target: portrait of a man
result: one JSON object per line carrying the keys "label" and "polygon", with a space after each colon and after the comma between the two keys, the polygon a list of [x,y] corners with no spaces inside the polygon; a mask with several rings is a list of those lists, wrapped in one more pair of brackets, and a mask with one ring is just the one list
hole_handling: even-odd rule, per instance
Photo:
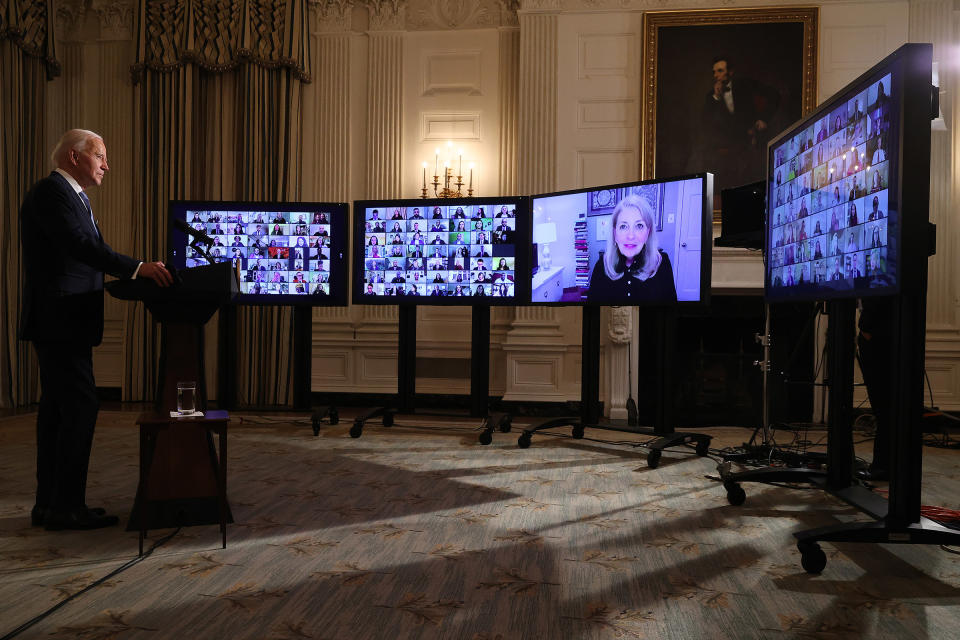
{"label": "portrait of a man", "polygon": [[723,187],[741,185],[754,180],[762,170],[763,155],[773,127],[780,127],[782,119],[779,113],[781,92],[777,86],[764,84],[750,77],[738,75],[733,56],[725,53],[713,58],[711,66],[713,85],[704,97],[696,125],[699,129],[698,138],[692,145],[688,163],[688,172],[699,172],[708,167]]}
{"label": "portrait of a man", "polygon": [[797,10],[781,16],[776,9],[707,11],[650,13],[645,16],[645,72],[655,78],[667,78],[671,81],[647,83],[645,99],[655,103],[655,109],[645,113],[643,128],[643,178],[666,177],[705,172],[714,173],[714,207],[719,210],[721,190],[754,182],[765,178],[766,144],[815,104],[815,65],[808,64],[807,54],[816,38],[816,9]]}

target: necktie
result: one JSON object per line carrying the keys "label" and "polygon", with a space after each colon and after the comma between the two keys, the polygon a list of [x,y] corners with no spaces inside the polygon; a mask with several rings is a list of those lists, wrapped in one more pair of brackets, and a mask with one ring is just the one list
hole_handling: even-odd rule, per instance
{"label": "necktie", "polygon": [[84,203],[90,215],[91,224],[97,236],[100,237],[100,235],[96,225],[94,217],[92,213],[92,208],[89,200],[87,196],[84,191],[80,191],[79,194],[80,197]]}

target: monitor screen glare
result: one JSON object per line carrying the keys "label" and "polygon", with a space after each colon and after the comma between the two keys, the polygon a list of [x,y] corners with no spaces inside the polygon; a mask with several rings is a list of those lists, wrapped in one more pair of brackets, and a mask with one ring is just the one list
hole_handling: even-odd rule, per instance
{"label": "monitor screen glare", "polygon": [[532,299],[534,303],[626,305],[660,305],[701,300],[703,260],[709,263],[710,255],[702,256],[704,229],[711,216],[705,193],[706,176],[654,181],[534,197],[532,203],[533,215],[532,238],[538,268],[532,279]]}
{"label": "monitor screen glare", "polygon": [[891,74],[887,73],[797,133],[771,145],[772,168],[770,174],[768,241],[768,283],[773,295],[816,289],[833,293],[889,286],[893,281],[888,225],[896,223],[888,208],[890,178],[896,175],[891,168],[891,158],[895,157],[894,137],[891,131],[894,103],[891,99]]}
{"label": "monitor screen glare", "polygon": [[487,205],[369,206],[363,210],[364,222],[363,296],[402,296],[515,298],[516,261],[515,240],[517,225],[516,204],[497,204]]}

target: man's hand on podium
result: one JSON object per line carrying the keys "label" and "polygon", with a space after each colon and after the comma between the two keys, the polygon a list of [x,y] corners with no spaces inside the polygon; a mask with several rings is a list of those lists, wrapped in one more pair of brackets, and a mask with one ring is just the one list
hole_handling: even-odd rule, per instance
{"label": "man's hand on podium", "polygon": [[137,276],[152,279],[159,287],[167,287],[171,285],[173,281],[172,275],[166,268],[163,262],[145,262],[141,265]]}

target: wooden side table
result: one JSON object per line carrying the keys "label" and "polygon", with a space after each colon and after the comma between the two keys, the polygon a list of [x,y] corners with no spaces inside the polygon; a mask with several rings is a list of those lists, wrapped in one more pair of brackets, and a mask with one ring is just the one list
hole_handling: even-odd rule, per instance
{"label": "wooden side table", "polygon": [[[226,525],[233,520],[226,493],[227,432],[229,416],[227,411],[207,411],[203,417],[171,417],[155,411],[140,413],[136,421],[140,429],[140,471],[137,493],[127,530],[139,530],[139,555],[143,555],[143,542],[148,529],[167,528],[219,523],[222,536],[222,547],[226,548]],[[219,453],[214,446],[212,434],[218,435]]]}

